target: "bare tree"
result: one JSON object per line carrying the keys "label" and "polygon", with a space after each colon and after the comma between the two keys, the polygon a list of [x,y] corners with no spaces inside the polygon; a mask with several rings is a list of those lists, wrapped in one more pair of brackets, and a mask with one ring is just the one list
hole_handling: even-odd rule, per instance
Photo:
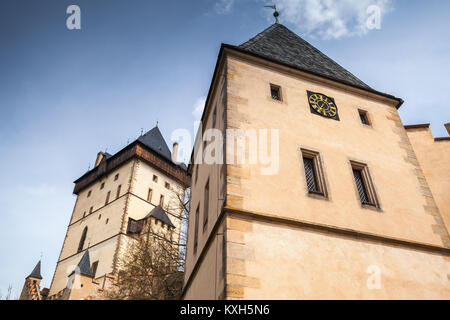
{"label": "bare tree", "polygon": [[5,300],[11,300],[12,290],[12,285],[9,285],[8,287],[6,297],[5,295]]}
{"label": "bare tree", "polygon": [[137,223],[142,224],[137,227],[139,231],[130,240],[123,256],[119,262],[118,273],[112,286],[105,294],[106,299],[125,299],[132,300],[141,299],[162,300],[179,299],[183,284],[187,238],[186,237],[188,221],[190,190],[186,189],[186,193],[172,190],[174,196],[164,210],[177,227],[166,225],[150,217]]}

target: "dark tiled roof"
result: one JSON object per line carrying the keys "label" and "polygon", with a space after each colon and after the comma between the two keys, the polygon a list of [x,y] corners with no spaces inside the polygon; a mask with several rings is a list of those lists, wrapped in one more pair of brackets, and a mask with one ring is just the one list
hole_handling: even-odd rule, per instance
{"label": "dark tiled roof", "polygon": [[307,42],[281,24],[276,23],[271,26],[248,41],[237,47],[251,53],[274,60],[301,70],[319,75],[341,82],[365,89],[370,89],[370,87],[348,71]]}
{"label": "dark tiled roof", "polygon": [[[91,268],[90,261],[89,252],[90,251],[86,250],[77,266],[78,269],[79,267],[79,274],[91,277],[94,277],[94,275]],[[75,271],[75,270],[69,275],[70,277]]]}
{"label": "dark tiled roof", "polygon": [[42,279],[41,272],[41,262],[40,260],[34,268],[30,275],[28,277],[36,278],[38,279]]}
{"label": "dark tiled roof", "polygon": [[166,143],[158,127],[154,127],[154,128],[138,138],[137,140],[156,152],[164,157],[168,160],[171,161],[171,152]]}
{"label": "dark tiled roof", "polygon": [[156,207],[145,217],[153,217],[172,227],[175,227],[166,213],[163,208],[160,205]]}

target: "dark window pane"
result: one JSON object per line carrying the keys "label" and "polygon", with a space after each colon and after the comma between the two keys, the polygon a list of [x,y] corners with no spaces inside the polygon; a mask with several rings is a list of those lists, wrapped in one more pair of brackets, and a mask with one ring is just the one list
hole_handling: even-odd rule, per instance
{"label": "dark window pane", "polygon": [[362,174],[360,170],[353,169],[353,173],[354,175],[355,181],[358,191],[360,198],[362,204],[369,204],[369,200],[367,194],[366,189],[364,185]]}
{"label": "dark window pane", "polygon": [[369,120],[368,122],[367,114],[364,112],[360,112],[359,115],[360,113],[360,118],[362,123],[366,125],[369,125]]}
{"label": "dark window pane", "polygon": [[281,88],[277,87],[272,86],[271,89],[271,97],[276,100],[281,100],[280,95],[280,89]]}
{"label": "dark window pane", "polygon": [[308,191],[313,192],[318,192],[316,176],[314,168],[314,160],[309,158],[303,158],[305,171],[306,179],[307,183]]}
{"label": "dark window pane", "polygon": [[198,239],[198,235],[199,213],[199,205],[196,210],[195,217],[195,222],[194,239],[194,253],[195,255],[197,251]]}

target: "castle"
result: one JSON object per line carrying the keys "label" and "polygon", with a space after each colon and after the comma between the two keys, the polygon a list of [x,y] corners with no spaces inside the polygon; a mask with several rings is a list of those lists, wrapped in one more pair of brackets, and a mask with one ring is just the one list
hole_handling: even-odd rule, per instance
{"label": "castle", "polygon": [[[176,145],[171,155],[158,129],[154,129],[114,155],[99,153],[95,168],[75,181],[76,202],[49,293],[39,293],[40,274],[34,270],[26,280],[23,298],[95,299],[105,289],[118,271],[116,263],[128,240],[130,222],[149,217],[157,204],[165,205],[167,183],[181,194],[190,186],[190,208],[183,299],[450,299],[450,137],[434,138],[427,124],[404,126],[398,112],[404,100],[372,88],[281,24],[276,23],[240,46],[222,44],[211,83],[190,163],[188,169],[176,163]],[[263,174],[269,163],[248,161],[252,153],[245,150],[243,159],[235,159],[236,149],[252,144],[247,138],[249,132],[262,133],[271,130],[269,150],[277,155],[276,171]],[[77,290],[68,289],[72,274],[67,270],[70,265],[77,265],[83,287]],[[196,161],[210,151],[223,156],[223,161],[212,163]],[[243,136],[231,136],[234,131],[244,132]],[[445,125],[450,135],[450,124]]]}

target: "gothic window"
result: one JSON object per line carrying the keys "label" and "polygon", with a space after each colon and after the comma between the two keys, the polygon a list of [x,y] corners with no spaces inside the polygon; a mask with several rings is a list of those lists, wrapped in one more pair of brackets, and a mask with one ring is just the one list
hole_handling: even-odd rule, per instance
{"label": "gothic window", "polygon": [[81,252],[83,249],[87,233],[88,229],[88,227],[86,226],[83,231],[82,234],[79,244],[77,252]]}

